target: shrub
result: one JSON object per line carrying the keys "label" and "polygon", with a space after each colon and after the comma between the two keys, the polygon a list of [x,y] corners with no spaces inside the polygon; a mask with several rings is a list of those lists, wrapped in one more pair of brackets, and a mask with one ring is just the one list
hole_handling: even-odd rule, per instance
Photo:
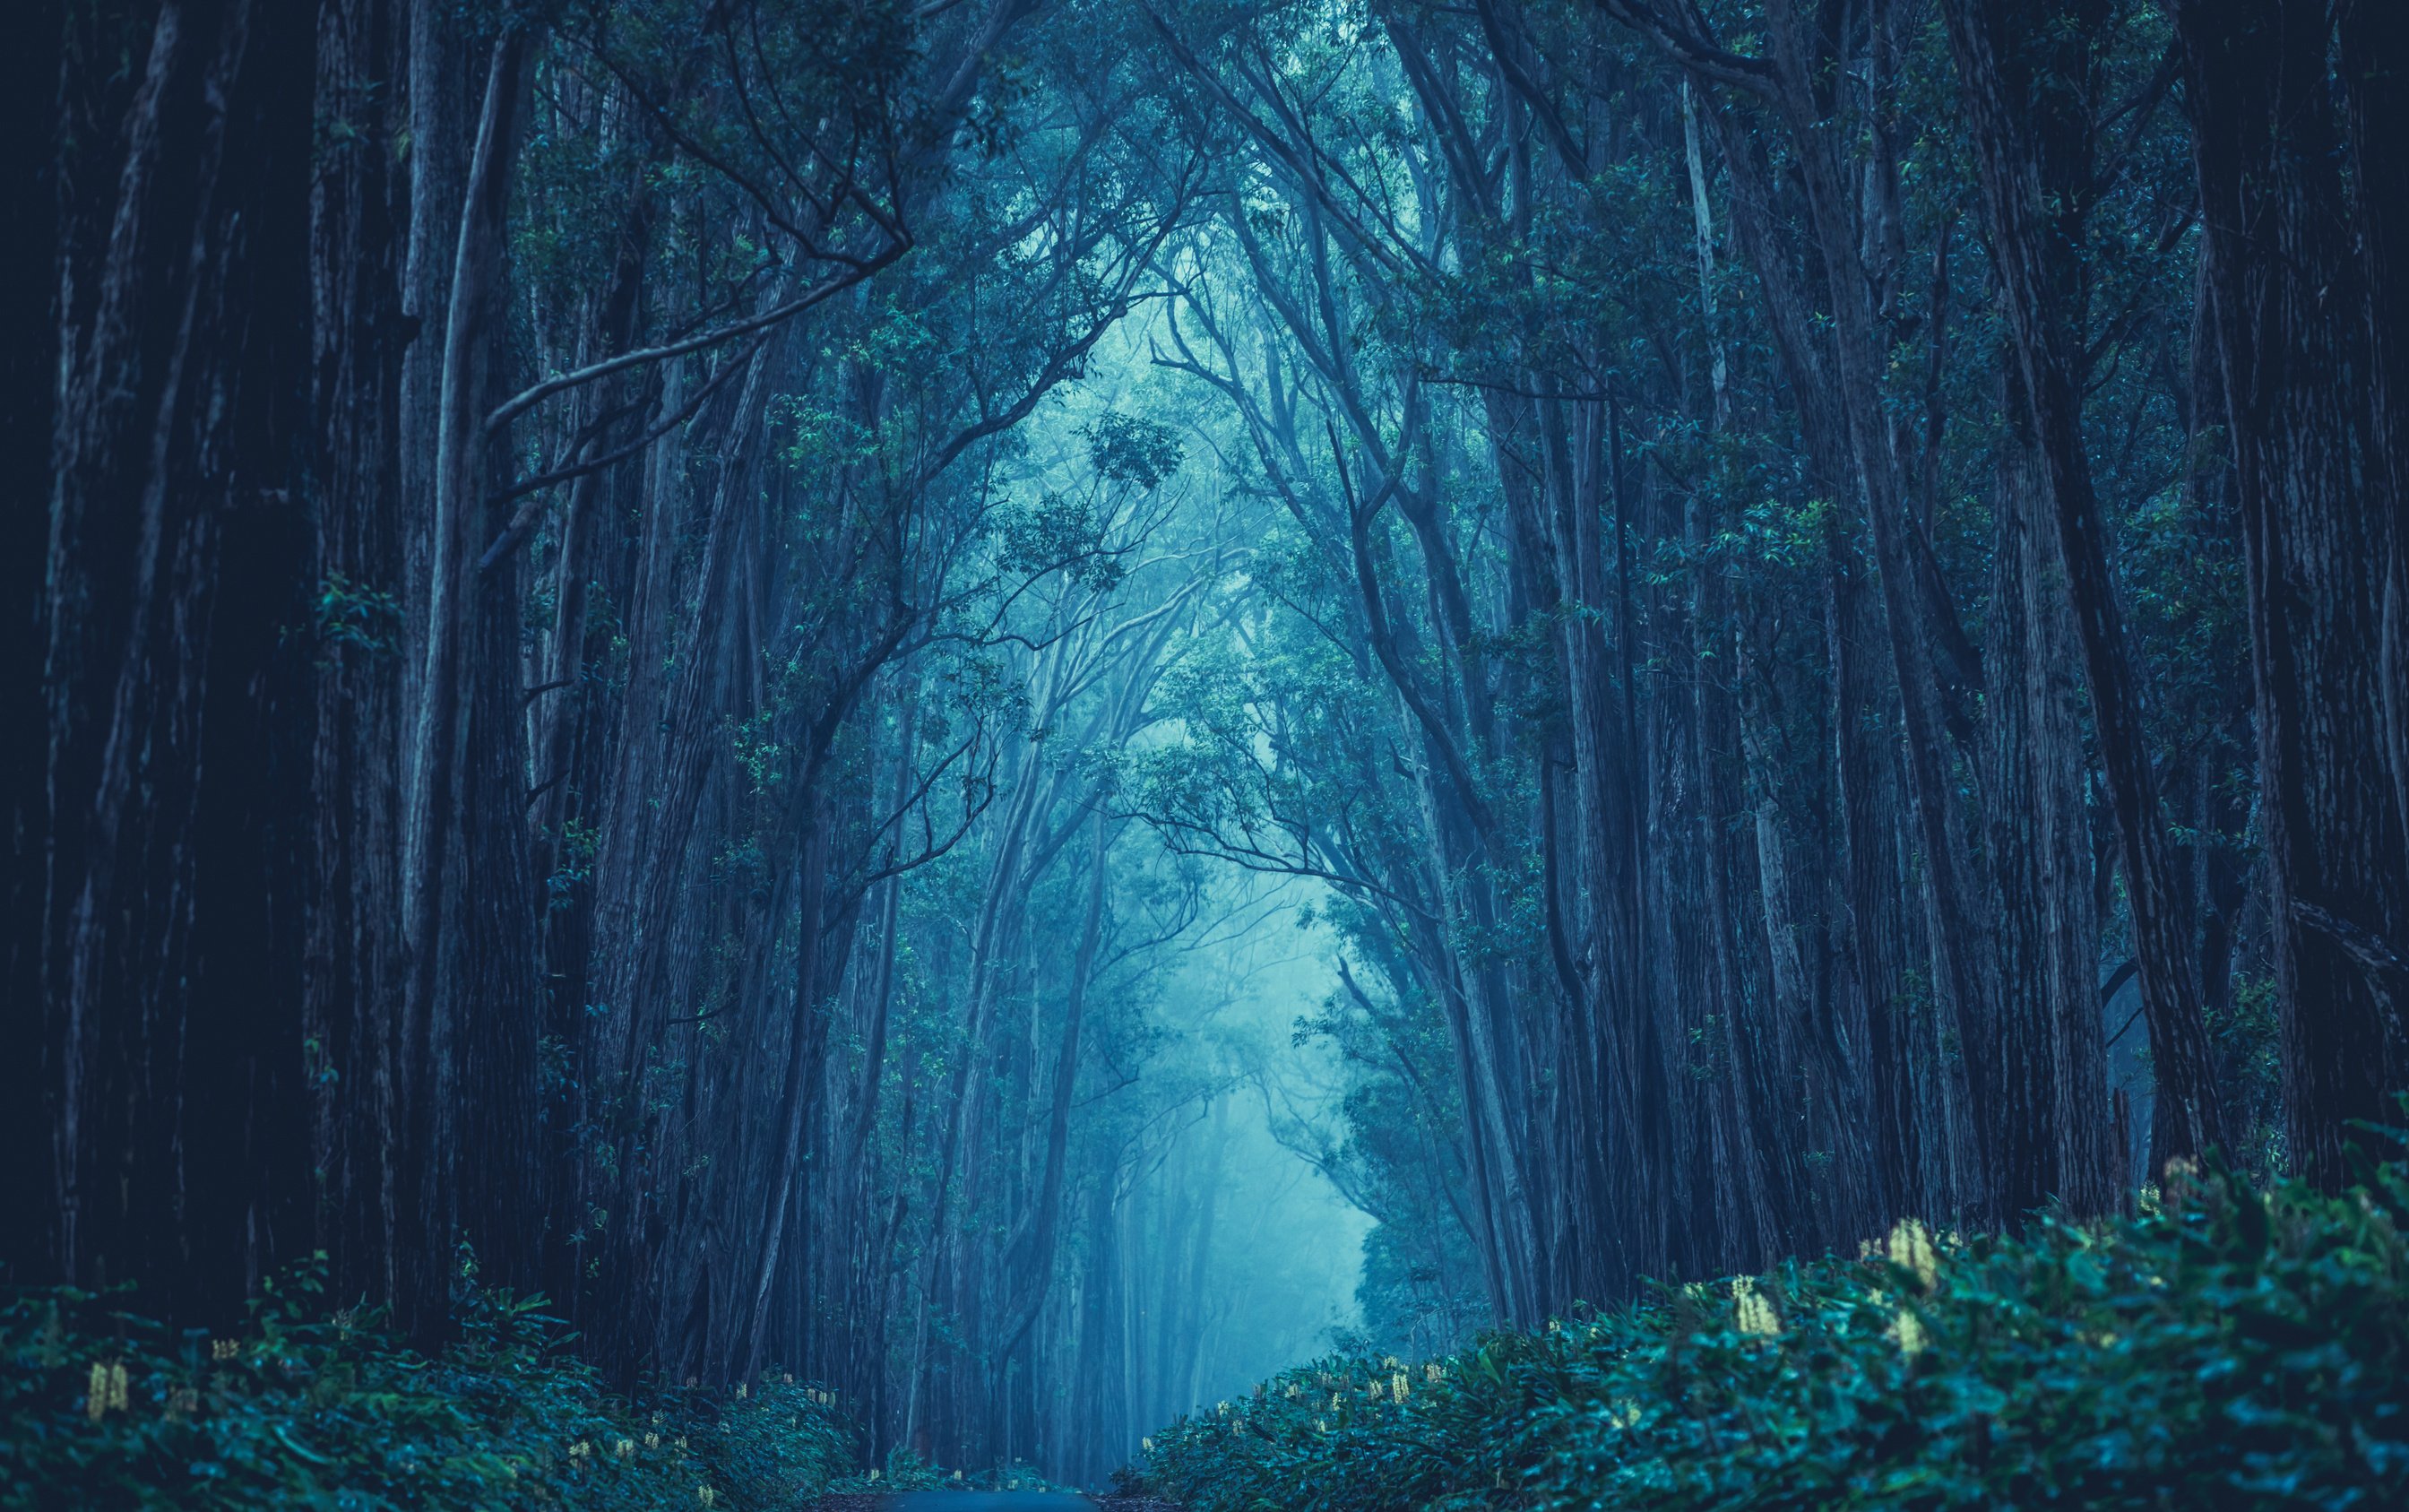
{"label": "shrub", "polygon": [[1150,1439],[1143,1484],[1200,1512],[1383,1512],[1387,1509],[1584,1508],[2367,1507],[2409,1505],[2409,1167],[2363,1168],[2361,1187],[2337,1197],[2290,1184],[2262,1192],[2223,1169],[2180,1176],[2159,1208],[2138,1218],[2079,1226],[2042,1220],[2020,1239],[1934,1237],[1909,1224],[1861,1257],[1786,1264],[1773,1275],[1662,1290],[1643,1305],[1522,1332],[1492,1333],[1469,1353],[1419,1364],[1339,1357],[1280,1376],[1248,1399],[1176,1424]]}
{"label": "shrub", "polygon": [[371,1316],[325,1308],[316,1266],[281,1277],[252,1304],[251,1325],[232,1338],[177,1333],[113,1306],[111,1297],[65,1288],[13,1292],[0,1309],[0,1508],[332,1508],[337,1510],[572,1507],[599,1512],[790,1507],[816,1492],[853,1462],[853,1437],[822,1391],[780,1379],[750,1387],[739,1400],[683,1391],[637,1404],[605,1391],[592,1371],[565,1350],[568,1336],[537,1298],[475,1291],[463,1307],[457,1342],[433,1358],[402,1346]]}

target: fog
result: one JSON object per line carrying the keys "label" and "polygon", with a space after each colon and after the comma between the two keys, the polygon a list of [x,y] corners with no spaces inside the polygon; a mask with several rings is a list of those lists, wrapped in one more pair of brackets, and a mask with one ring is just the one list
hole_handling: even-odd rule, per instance
{"label": "fog", "polygon": [[1335,1137],[1342,1111],[1337,1056],[1325,1043],[1297,1041],[1296,1024],[1338,988],[1328,930],[1297,921],[1293,896],[1319,889],[1292,883],[1233,911],[1233,926],[1205,934],[1178,970],[1176,997],[1185,1007],[1168,1026],[1209,1063],[1220,1088],[1188,1118],[1178,1152],[1152,1173],[1158,1202],[1208,1212],[1212,1238],[1201,1270],[1200,1344],[1191,1380],[1167,1384],[1181,1410],[1212,1406],[1290,1365],[1323,1353],[1363,1329],[1357,1295],[1371,1217],[1350,1204],[1307,1152]]}

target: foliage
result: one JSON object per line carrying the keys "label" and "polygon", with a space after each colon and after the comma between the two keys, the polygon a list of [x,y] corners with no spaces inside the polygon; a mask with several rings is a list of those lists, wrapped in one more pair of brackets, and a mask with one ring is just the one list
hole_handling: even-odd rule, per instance
{"label": "foliage", "polygon": [[1474,1350],[1421,1364],[1342,1357],[1285,1375],[1245,1401],[1164,1430],[1150,1440],[1145,1485],[1200,1512],[1333,1509],[2085,1506],[2377,1507],[2409,1501],[2409,1165],[2362,1168],[2362,1185],[2338,1197],[2293,1184],[2262,1190],[2224,1168],[2181,1173],[2161,1209],[2091,1226],[2041,1221],[2023,1239],[1930,1237],[1911,1223],[1857,1259],[1790,1263],[1767,1277],[1665,1290],[1649,1303],[1532,1332],[1489,1334]]}
{"label": "foliage", "polygon": [[339,572],[330,572],[319,584],[313,598],[317,635],[329,658],[339,655],[340,648],[350,647],[373,655],[397,655],[402,614],[394,595],[353,581]]}
{"label": "foliage", "polygon": [[882,1493],[941,1490],[1070,1492],[1075,1489],[1048,1480],[1032,1465],[1017,1462],[970,1474],[959,1469],[949,1471],[923,1460],[909,1448],[899,1446],[888,1453],[884,1469],[855,1474],[830,1482],[827,1489],[832,1494],[877,1495]]}
{"label": "foliage", "polygon": [[0,1306],[0,1508],[52,1508],[311,1506],[346,1509],[571,1506],[601,1512],[677,1507],[786,1507],[820,1490],[856,1458],[853,1433],[828,1393],[787,1378],[753,1385],[733,1401],[671,1391],[639,1404],[606,1390],[592,1369],[576,1359],[543,1298],[469,1290],[456,1317],[457,1341],[431,1358],[407,1347],[369,1315],[325,1305],[321,1262],[266,1284],[245,1328],[231,1335],[180,1332],[117,1309],[108,1295],[66,1288],[18,1290]]}

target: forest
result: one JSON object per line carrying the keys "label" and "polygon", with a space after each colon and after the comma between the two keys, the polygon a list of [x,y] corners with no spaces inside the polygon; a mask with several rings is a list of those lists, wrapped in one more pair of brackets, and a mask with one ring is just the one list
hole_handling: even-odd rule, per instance
{"label": "forest", "polygon": [[2409,1494],[2409,6],[2391,0],[23,0],[0,79],[8,272],[0,283],[0,777],[9,839],[0,926],[0,1507],[839,1507],[1080,1490],[1192,1512],[2020,1505],[2381,1507]]}

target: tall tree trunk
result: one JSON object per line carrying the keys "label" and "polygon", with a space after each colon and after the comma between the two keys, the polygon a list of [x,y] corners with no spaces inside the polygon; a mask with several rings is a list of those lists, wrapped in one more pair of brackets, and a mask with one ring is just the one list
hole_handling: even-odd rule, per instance
{"label": "tall tree trunk", "polygon": [[[535,1030],[528,992],[487,996],[485,972],[511,968],[484,946],[487,917],[469,901],[491,877],[481,863],[495,837],[483,832],[492,777],[522,767],[487,743],[517,735],[516,708],[492,700],[497,679],[516,670],[517,657],[490,643],[496,605],[474,592],[488,471],[483,428],[496,308],[500,297],[505,220],[527,38],[513,25],[492,44],[462,195],[446,297],[436,425],[424,641],[403,762],[398,929],[406,957],[399,1086],[406,1168],[402,1215],[405,1266],[396,1302],[408,1327],[425,1334],[444,1320],[456,1242],[502,1246],[524,1231],[513,1189],[527,1148],[509,1134],[523,1120],[527,1095],[485,1051],[495,1047],[495,1019],[514,1020],[530,1046]],[[470,1128],[494,1145],[473,1162],[466,1159]],[[503,804],[507,834],[517,832],[516,806]]]}
{"label": "tall tree trunk", "polygon": [[2247,573],[2260,772],[2292,1164],[2306,1177],[2330,1188],[2347,1179],[2352,1120],[2391,1117],[2388,1099],[2409,1075],[2403,1005],[2409,1001],[2409,859],[2387,697],[2382,655],[2390,560],[2402,535],[2371,481],[2388,465],[2372,452],[2370,310],[2396,310],[2397,266],[2373,295],[2354,257],[2329,66],[2333,42],[2330,7],[2303,0],[2183,0],[2174,8],[2192,122],[2215,335],[2222,357]]}
{"label": "tall tree trunk", "polygon": [[2409,137],[2409,7],[2358,0],[2335,7],[2339,21],[2337,44],[2349,146],[2359,277],[2364,282],[2373,467],[2368,482],[2379,517],[2388,522],[2392,537],[2386,593],[2383,677],[2396,809],[2409,825],[2409,157],[2400,148]]}
{"label": "tall tree trunk", "polygon": [[[29,502],[50,498],[53,407],[58,396],[59,324],[50,304],[59,281],[60,176],[74,166],[68,145],[94,138],[60,129],[71,119],[53,47],[67,43],[65,0],[28,0],[16,22],[26,43],[0,54],[0,134],[28,148],[0,156],[0,212],[13,231],[0,245],[0,496],[26,502],[0,512],[0,664],[22,670],[42,665],[47,634],[43,614],[49,511]],[[49,739],[45,693],[32,677],[0,678],[0,822],[7,827],[0,872],[0,1000],[28,1005],[41,1001]],[[56,1165],[46,1156],[51,1136],[49,1094],[57,1046],[46,1022],[33,1043],[0,1062],[0,1141],[28,1155],[0,1170],[0,1210],[19,1216],[0,1237],[0,1272],[14,1280],[51,1274],[56,1261]],[[46,151],[29,144],[58,143]]]}
{"label": "tall tree trunk", "polygon": [[2228,1138],[2154,769],[2146,742],[2142,678],[2134,665],[2084,439],[2082,353],[2086,343],[2080,268],[2093,130],[2078,70],[2100,25],[2098,4],[2072,0],[2049,16],[1997,0],[1949,0],[1948,19],[1984,192],[1995,268],[2014,335],[2020,372],[2055,517],[2057,546],[2090,687],[2101,767],[2124,866],[2157,1088],[2152,1165],[2196,1155]]}
{"label": "tall tree trunk", "polygon": [[[312,37],[239,0],[170,0],[152,8],[74,16],[62,77],[54,310],[59,326],[50,437],[49,530],[39,613],[46,745],[39,788],[42,880],[36,981],[55,1218],[49,1272],[83,1283],[138,1281],[151,1305],[179,1317],[231,1318],[263,1269],[302,1250],[311,1219],[296,900],[303,894],[297,790],[308,731],[297,647],[280,633],[311,616],[296,590],[307,568],[306,421],[293,376],[308,362],[307,270]],[[128,59],[130,91],[81,59]]]}
{"label": "tall tree trunk", "polygon": [[1993,928],[2000,951],[2001,1009],[1998,1034],[1983,1051],[1997,1062],[2015,1110],[1991,1138],[2008,1212],[2022,1216],[2055,1203],[2072,1216],[2095,1217],[2115,1206],[2119,1188],[2107,1159],[2111,1127],[2097,978],[2098,938],[2090,914],[2080,727],[2059,669],[2070,637],[2058,633],[2068,616],[2055,586],[2061,574],[2022,385],[2011,376],[1996,497],[1987,665],[1985,797],[1999,905]]}

